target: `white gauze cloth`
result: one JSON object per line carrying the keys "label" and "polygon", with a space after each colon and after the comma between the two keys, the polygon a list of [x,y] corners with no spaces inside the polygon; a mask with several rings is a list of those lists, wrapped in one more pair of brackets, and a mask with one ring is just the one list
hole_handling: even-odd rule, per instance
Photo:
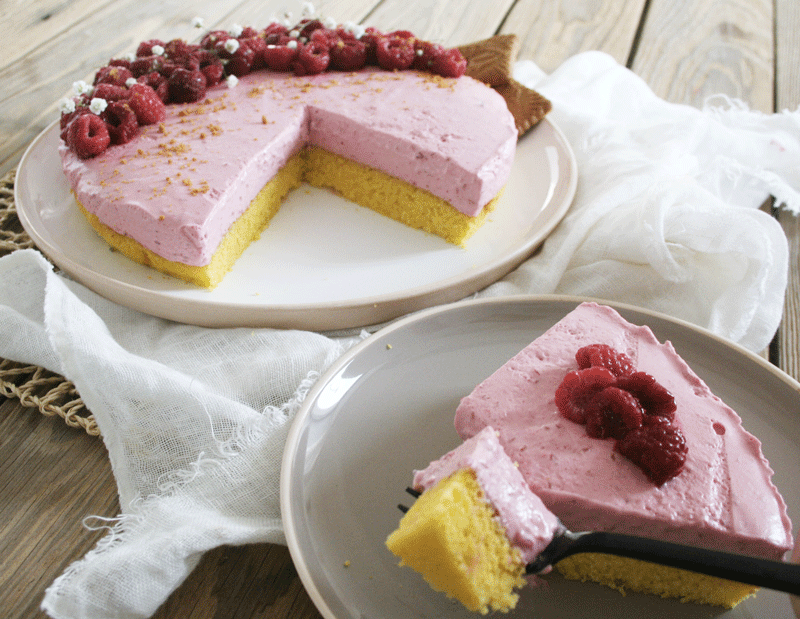
{"label": "white gauze cloth", "polygon": [[[203,552],[219,545],[284,540],[279,513],[279,470],[283,444],[294,415],[313,380],[360,338],[266,329],[205,329],[172,323],[120,307],[55,273],[37,251],[23,250],[0,259],[0,317],[5,335],[0,340],[1,357],[44,366],[72,380],[102,432],[119,489],[121,515],[104,523],[110,531],[89,554],[69,567],[48,589],[42,606],[54,619],[137,618],[150,616],[196,565]],[[517,65],[517,78],[541,91],[554,102],[553,118],[574,148],[579,168],[579,188],[570,212],[535,257],[479,295],[564,293],[586,295],[637,304],[689,320],[757,351],[766,347],[780,320],[787,277],[787,242],[778,224],[758,208],[769,192],[794,213],[800,210],[800,112],[767,115],[751,112],[730,100],[703,111],[658,100],[639,78],[602,53],[582,53],[547,77],[528,61]]]}

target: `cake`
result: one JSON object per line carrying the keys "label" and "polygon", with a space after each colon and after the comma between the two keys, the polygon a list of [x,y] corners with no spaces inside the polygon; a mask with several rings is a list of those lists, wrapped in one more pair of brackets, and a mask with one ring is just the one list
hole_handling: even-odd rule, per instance
{"label": "cake", "polygon": [[432,587],[458,600],[470,610],[486,613],[492,610],[506,611],[515,606],[518,598],[513,589],[525,586],[525,568],[547,545],[560,526],[558,520],[532,492],[500,444],[496,432],[487,427],[423,470],[415,472],[413,486],[421,495],[402,518],[398,527],[387,539],[387,547],[401,559],[401,563],[421,573]]}
{"label": "cake", "polygon": [[[214,30],[195,46],[179,40],[142,42],[134,59],[116,59],[98,72],[93,86],[79,85],[77,95],[63,106],[61,156],[63,169],[80,208],[94,229],[111,245],[135,261],[204,287],[213,288],[275,215],[286,195],[303,183],[329,188],[355,203],[461,246],[482,225],[508,180],[518,137],[517,122],[497,89],[509,89],[514,84],[487,84],[466,75],[466,58],[455,49],[446,50],[403,31],[383,34],[373,29],[337,26],[308,18],[292,28],[274,22],[261,32],[248,28],[229,33]],[[363,53],[361,59],[341,59],[342,49]],[[531,112],[541,118],[550,108],[540,106]]]}
{"label": "cake", "polygon": [[[593,303],[583,303],[489,376],[460,401],[455,414],[455,427],[465,444],[495,435],[505,454],[534,495],[571,531],[612,531],[781,561],[794,546],[787,506],[772,481],[773,472],[763,454],[760,442],[743,428],[741,419],[691,370],[669,342],[660,343],[649,327],[630,324],[611,308]],[[731,608],[757,591],[756,587],[678,569],[600,553],[581,553],[562,559],[554,567],[567,578],[600,583],[624,592],[634,591]],[[414,482],[427,495],[427,474],[415,473]],[[432,487],[449,469],[431,478]],[[429,471],[442,470],[441,463],[432,463]]]}

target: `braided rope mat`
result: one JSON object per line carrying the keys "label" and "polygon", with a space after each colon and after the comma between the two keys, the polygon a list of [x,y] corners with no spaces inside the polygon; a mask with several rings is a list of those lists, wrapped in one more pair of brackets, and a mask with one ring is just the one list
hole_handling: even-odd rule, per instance
{"label": "braided rope mat", "polygon": [[[0,358],[0,395],[9,398],[17,398],[23,406],[37,408],[43,415],[60,417],[71,427],[82,428],[90,435],[97,437],[100,433],[93,416],[85,407],[73,384],[64,377],[37,366],[20,363]],[[13,169],[0,179],[0,257],[19,249],[35,247],[33,242],[24,230],[18,218],[14,201],[14,184],[15,172]]]}

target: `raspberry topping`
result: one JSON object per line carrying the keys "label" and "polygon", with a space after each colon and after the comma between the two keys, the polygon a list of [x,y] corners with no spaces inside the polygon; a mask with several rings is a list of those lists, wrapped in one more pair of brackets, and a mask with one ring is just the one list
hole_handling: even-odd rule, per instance
{"label": "raspberry topping", "polygon": [[575,356],[579,369],[568,373],[555,391],[555,403],[560,413],[569,420],[584,425],[589,436],[599,439],[616,439],[616,450],[637,465],[654,484],[661,485],[681,472],[685,464],[687,449],[685,439],[675,419],[676,407],[673,395],[651,375],[636,370],[630,357],[605,344],[593,344],[580,349]]}
{"label": "raspberry topping", "polygon": [[604,367],[610,371],[617,377],[633,373],[634,367],[632,360],[625,354],[617,351],[607,344],[594,344],[580,348],[576,354],[576,359],[579,368],[586,368],[594,366]]}
{"label": "raspberry topping", "polygon": [[91,158],[103,152],[108,146],[110,142],[109,132],[104,121],[98,116],[92,113],[81,113],[70,122],[67,128],[67,143],[76,153],[80,158]]}
{"label": "raspberry topping", "polygon": [[[168,41],[152,39],[139,43],[134,59],[112,59],[95,74],[92,98],[82,93],[73,99],[61,118],[62,138],[70,146],[67,129],[72,120],[89,112],[91,98],[103,100],[108,107],[99,120],[105,122],[110,144],[118,144],[131,139],[136,132],[130,122],[132,112],[139,126],[160,122],[165,116],[164,104],[197,102],[204,98],[208,89],[255,71],[264,69],[312,76],[327,70],[356,71],[370,65],[393,71],[412,69],[450,78],[462,77],[466,69],[466,60],[456,48],[446,49],[439,45],[417,39],[413,33],[401,30],[385,33],[376,29],[342,25],[330,27],[318,19],[304,19],[291,28],[276,22],[261,30],[237,27],[229,32],[219,30],[209,31],[196,45],[179,39]],[[74,151],[82,157],[96,156],[103,139],[97,139],[92,147]],[[82,121],[82,127],[100,135],[98,121]],[[111,106],[116,101],[125,105]]]}
{"label": "raspberry topping", "polygon": [[681,472],[684,466],[688,450],[685,439],[681,431],[671,420],[657,416],[647,416],[643,425],[639,428],[630,431],[616,443],[616,450],[640,467],[654,484],[661,485]]}
{"label": "raspberry topping", "polygon": [[599,392],[613,385],[615,378],[613,374],[603,367],[581,369],[568,373],[555,393],[555,402],[561,414],[572,421],[582,424],[586,422],[587,409]]}

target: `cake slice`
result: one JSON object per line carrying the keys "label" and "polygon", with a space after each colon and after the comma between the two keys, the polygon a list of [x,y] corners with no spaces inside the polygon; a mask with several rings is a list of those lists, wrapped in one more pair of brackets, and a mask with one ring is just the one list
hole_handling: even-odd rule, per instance
{"label": "cake slice", "polygon": [[[668,342],[660,343],[648,327],[631,325],[610,307],[585,302],[498,369],[460,402],[455,415],[455,428],[464,441],[491,427],[531,489],[570,531],[606,530],[778,560],[793,547],[792,528],[785,502],[771,480],[773,472],[763,454],[760,442],[743,428],[739,416],[711,392]],[[579,554],[562,561],[555,567],[568,578],[596,581],[623,591],[634,590],[695,602],[732,607],[755,591],[753,587],[643,562],[597,554]],[[571,385],[593,381],[634,395],[641,404],[639,427],[625,429],[625,420],[597,426],[591,414],[568,407],[582,398],[565,396]],[[660,397],[649,398],[640,386],[648,375]],[[670,446],[666,455],[647,453],[659,441]],[[663,471],[647,462],[670,463]],[[585,350],[598,352],[591,361]],[[603,415],[613,408],[606,402]]]}
{"label": "cake slice", "polygon": [[434,589],[458,600],[470,610],[486,613],[492,610],[506,611],[515,607],[518,597],[513,589],[525,586],[525,565],[532,560],[547,546],[560,526],[558,520],[530,490],[515,466],[503,450],[494,429],[487,427],[455,449],[415,474],[413,486],[421,495],[401,520],[399,526],[387,539],[387,547],[401,559],[401,564],[418,571]]}

